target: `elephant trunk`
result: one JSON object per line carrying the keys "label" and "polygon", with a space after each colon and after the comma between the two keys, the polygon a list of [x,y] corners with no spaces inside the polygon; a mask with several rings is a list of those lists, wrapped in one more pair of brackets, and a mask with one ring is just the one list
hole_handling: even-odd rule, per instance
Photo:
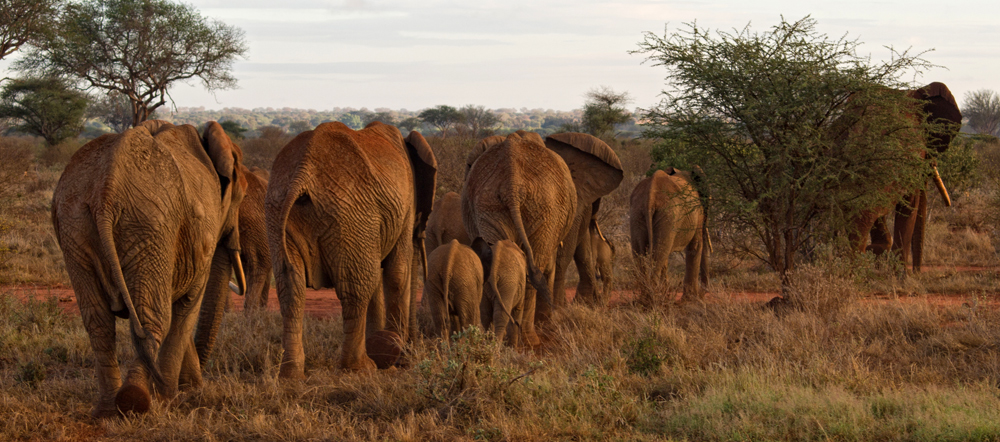
{"label": "elephant trunk", "polygon": [[938,170],[936,166],[932,166],[933,174],[933,179],[935,186],[941,194],[947,207],[951,207],[952,203],[948,192],[942,180]]}

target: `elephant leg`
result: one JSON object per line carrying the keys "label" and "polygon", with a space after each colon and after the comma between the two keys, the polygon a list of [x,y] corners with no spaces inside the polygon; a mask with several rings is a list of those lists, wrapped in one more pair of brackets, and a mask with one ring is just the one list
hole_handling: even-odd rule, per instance
{"label": "elephant leg", "polygon": [[[480,323],[484,330],[493,331],[498,340],[503,338],[499,335],[497,335],[494,326],[494,302],[490,299],[488,294],[484,293],[483,298],[479,306]],[[484,292],[486,289],[484,286]]]}
{"label": "elephant leg", "polygon": [[116,337],[115,316],[111,311],[99,282],[93,276],[92,269],[83,267],[71,259],[66,259],[67,270],[71,277],[76,298],[77,298],[83,323],[87,332],[94,355],[98,390],[98,400],[91,414],[96,418],[118,417],[120,414],[115,403],[115,394],[122,382],[115,346]]}
{"label": "elephant leg", "polygon": [[[224,247],[217,247],[211,261],[210,274],[205,289],[205,293],[201,300],[201,307],[197,317],[197,327],[195,332],[194,341],[200,365],[204,365],[210,357],[225,310],[226,300],[231,299],[229,286],[232,264],[229,254]],[[247,299],[249,304],[249,293]]]}
{"label": "elephant leg", "polygon": [[870,230],[871,244],[864,250],[872,251],[875,255],[879,255],[891,249],[894,243],[892,238],[889,234],[889,230],[887,224],[885,216],[880,216],[873,220],[873,224]]}
{"label": "elephant leg", "polygon": [[[492,316],[490,319],[492,323],[492,329],[498,340],[511,341],[510,333],[508,333],[508,328],[514,329],[517,325],[511,324],[506,312],[498,297],[492,304]],[[513,318],[513,311],[511,315]]]}
{"label": "elephant leg", "polygon": [[[282,333],[282,340],[283,354],[279,374],[279,378],[290,379],[304,379],[303,319],[306,282],[304,272],[305,264],[303,260],[298,259],[296,265],[291,262],[288,256],[278,255],[274,261],[274,268],[277,292],[283,324]],[[337,295],[342,301],[344,296],[338,287]]]}
{"label": "elephant leg", "polygon": [[[555,308],[559,308],[564,307],[568,304],[565,286],[565,275],[568,270],[569,266],[573,259],[573,250],[569,249],[565,243],[559,248],[556,260],[556,268],[555,272],[556,276],[553,287],[553,303]],[[577,292],[574,302],[578,299],[579,292]]]}
{"label": "elephant leg", "polygon": [[521,333],[526,344],[532,347],[536,347],[540,344],[540,340],[536,334],[534,324],[536,316],[535,308],[537,297],[537,290],[531,284],[527,284],[525,291],[524,312],[524,316],[526,320],[522,322]]}
{"label": "elephant leg", "polygon": [[414,250],[412,240],[408,234],[402,234],[394,247],[382,262],[382,280],[384,285],[385,303],[385,328],[396,333],[405,343],[408,339],[411,302],[411,275]]}
{"label": "elephant leg", "polygon": [[866,212],[857,216],[850,224],[848,231],[848,239],[852,248],[859,253],[864,253],[868,245],[869,235],[878,217],[874,212]]}
{"label": "elephant leg", "polygon": [[685,250],[685,273],[683,286],[682,301],[690,301],[700,299],[702,294],[699,287],[699,280],[702,255],[702,249],[704,246],[700,233],[698,233],[687,246]]}
{"label": "elephant leg", "polygon": [[202,383],[201,367],[197,353],[190,353],[195,328],[198,322],[200,309],[207,280],[207,275],[199,285],[196,281],[196,288],[173,302],[171,311],[172,315],[169,329],[163,340],[159,350],[158,361],[160,371],[164,378],[165,384],[162,394],[168,398],[176,396],[182,378],[188,388],[200,387]]}
{"label": "elephant leg", "polygon": [[423,296],[426,298],[434,326],[434,333],[436,337],[447,338],[448,323],[447,319],[449,314],[443,295],[443,291],[440,287],[440,282],[433,278],[426,284]]}
{"label": "elephant leg", "polygon": [[907,196],[905,200],[897,205],[894,223],[892,250],[898,254],[904,266],[909,261],[909,257],[915,225],[918,215],[919,197],[919,193]]}
{"label": "elephant leg", "polygon": [[574,260],[579,274],[579,282],[577,286],[577,298],[582,300],[592,306],[606,306],[607,300],[598,296],[595,290],[597,285],[596,268],[594,256],[591,241],[591,237],[587,229],[580,229],[580,234],[574,256]]}
{"label": "elephant leg", "polygon": [[917,212],[912,240],[912,270],[917,273],[921,272],[922,258],[922,253],[925,230],[927,218],[927,212],[928,208],[926,191],[920,190],[919,196]]}
{"label": "elephant leg", "polygon": [[507,341],[512,347],[516,347],[520,345],[520,339],[521,334],[519,328],[522,327],[524,315],[523,303],[518,303],[511,311],[511,316],[516,323],[509,326],[505,334]]}

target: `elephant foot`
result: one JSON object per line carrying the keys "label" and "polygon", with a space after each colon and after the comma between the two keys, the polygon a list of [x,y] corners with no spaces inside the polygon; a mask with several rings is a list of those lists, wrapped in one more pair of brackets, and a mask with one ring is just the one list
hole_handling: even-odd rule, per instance
{"label": "elephant foot", "polygon": [[374,333],[366,339],[366,351],[368,356],[374,363],[378,369],[387,369],[396,365],[400,362],[403,349],[402,346],[402,340],[398,334],[394,332],[386,330],[382,330]]}
{"label": "elephant foot", "polygon": [[341,369],[348,371],[375,371],[379,368],[372,359],[366,356],[364,356],[353,361],[342,360],[341,365]]}
{"label": "elephant foot", "polygon": [[107,401],[103,401],[95,406],[91,412],[91,416],[96,419],[108,419],[121,417],[122,415],[115,403],[113,399]]}
{"label": "elephant foot", "polygon": [[295,364],[288,362],[284,362],[281,366],[279,372],[279,379],[296,380],[305,380],[304,368]]}
{"label": "elephant foot", "polygon": [[142,414],[149,412],[151,404],[151,396],[148,390],[141,386],[134,384],[127,384],[118,391],[115,397],[115,404],[118,411],[125,414],[129,413]]}

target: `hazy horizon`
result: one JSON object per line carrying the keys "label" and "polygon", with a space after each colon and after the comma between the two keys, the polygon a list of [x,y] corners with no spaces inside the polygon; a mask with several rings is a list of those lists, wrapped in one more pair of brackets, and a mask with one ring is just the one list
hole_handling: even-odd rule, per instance
{"label": "hazy horizon", "polygon": [[644,63],[643,55],[631,55],[646,30],[663,35],[695,20],[702,29],[730,30],[750,24],[755,31],[765,31],[784,17],[791,22],[810,14],[818,23],[818,30],[834,38],[844,35],[865,42],[861,49],[876,61],[890,57],[885,45],[917,52],[934,49],[923,57],[938,66],[917,79],[917,83],[946,82],[960,103],[966,91],[1000,88],[995,72],[1000,68],[1000,28],[995,23],[1000,14],[1000,2],[967,2],[960,7],[943,7],[939,2],[853,1],[815,3],[768,0],[753,3],[692,1],[672,2],[625,0],[618,2],[549,0],[492,2],[340,0],[292,0],[277,8],[264,1],[195,0],[190,3],[204,15],[244,29],[250,49],[246,60],[237,61],[232,71],[239,81],[239,89],[209,93],[198,82],[176,83],[169,91],[177,107],[220,109],[286,108],[327,110],[339,107],[419,110],[443,104],[459,107],[469,104],[490,108],[573,110],[581,108],[587,91],[604,85],[632,96],[629,108],[647,108],[658,102],[667,70]]}

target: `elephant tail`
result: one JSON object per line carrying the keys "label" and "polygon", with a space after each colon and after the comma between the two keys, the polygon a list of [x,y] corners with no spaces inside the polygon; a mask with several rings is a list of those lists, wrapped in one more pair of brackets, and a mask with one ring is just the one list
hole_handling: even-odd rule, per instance
{"label": "elephant tail", "polygon": [[446,317],[444,318],[446,323],[450,322],[452,307],[450,296],[450,286],[452,277],[454,260],[458,251],[457,240],[454,240],[448,244],[449,248],[442,280],[442,295],[445,306]]}
{"label": "elephant tail", "polygon": [[126,283],[117,252],[113,234],[113,222],[107,210],[99,210],[96,217],[98,234],[101,244],[100,249],[111,273],[111,278],[127,308],[129,315],[131,328],[135,338],[133,341],[135,346],[136,355],[159,385],[166,384],[157,364],[157,346],[151,335],[142,325]]}
{"label": "elephant tail", "polygon": [[542,301],[549,305],[553,305],[553,298],[548,286],[548,281],[544,274],[535,263],[530,243],[524,227],[519,205],[516,199],[509,205],[510,215],[517,231],[518,239],[522,249],[524,251],[527,264],[527,271],[529,280],[536,290],[541,296]]}
{"label": "elephant tail", "polygon": [[290,254],[288,248],[286,231],[288,221],[292,208],[298,200],[310,198],[305,188],[297,179],[293,179],[283,195],[279,195],[279,201],[274,201],[273,189],[269,182],[269,187],[265,211],[272,214],[272,208],[277,204],[276,217],[267,217],[268,241],[271,245],[277,242],[279,248],[271,251],[272,264],[276,278],[278,273],[288,271],[284,267],[288,262]]}

